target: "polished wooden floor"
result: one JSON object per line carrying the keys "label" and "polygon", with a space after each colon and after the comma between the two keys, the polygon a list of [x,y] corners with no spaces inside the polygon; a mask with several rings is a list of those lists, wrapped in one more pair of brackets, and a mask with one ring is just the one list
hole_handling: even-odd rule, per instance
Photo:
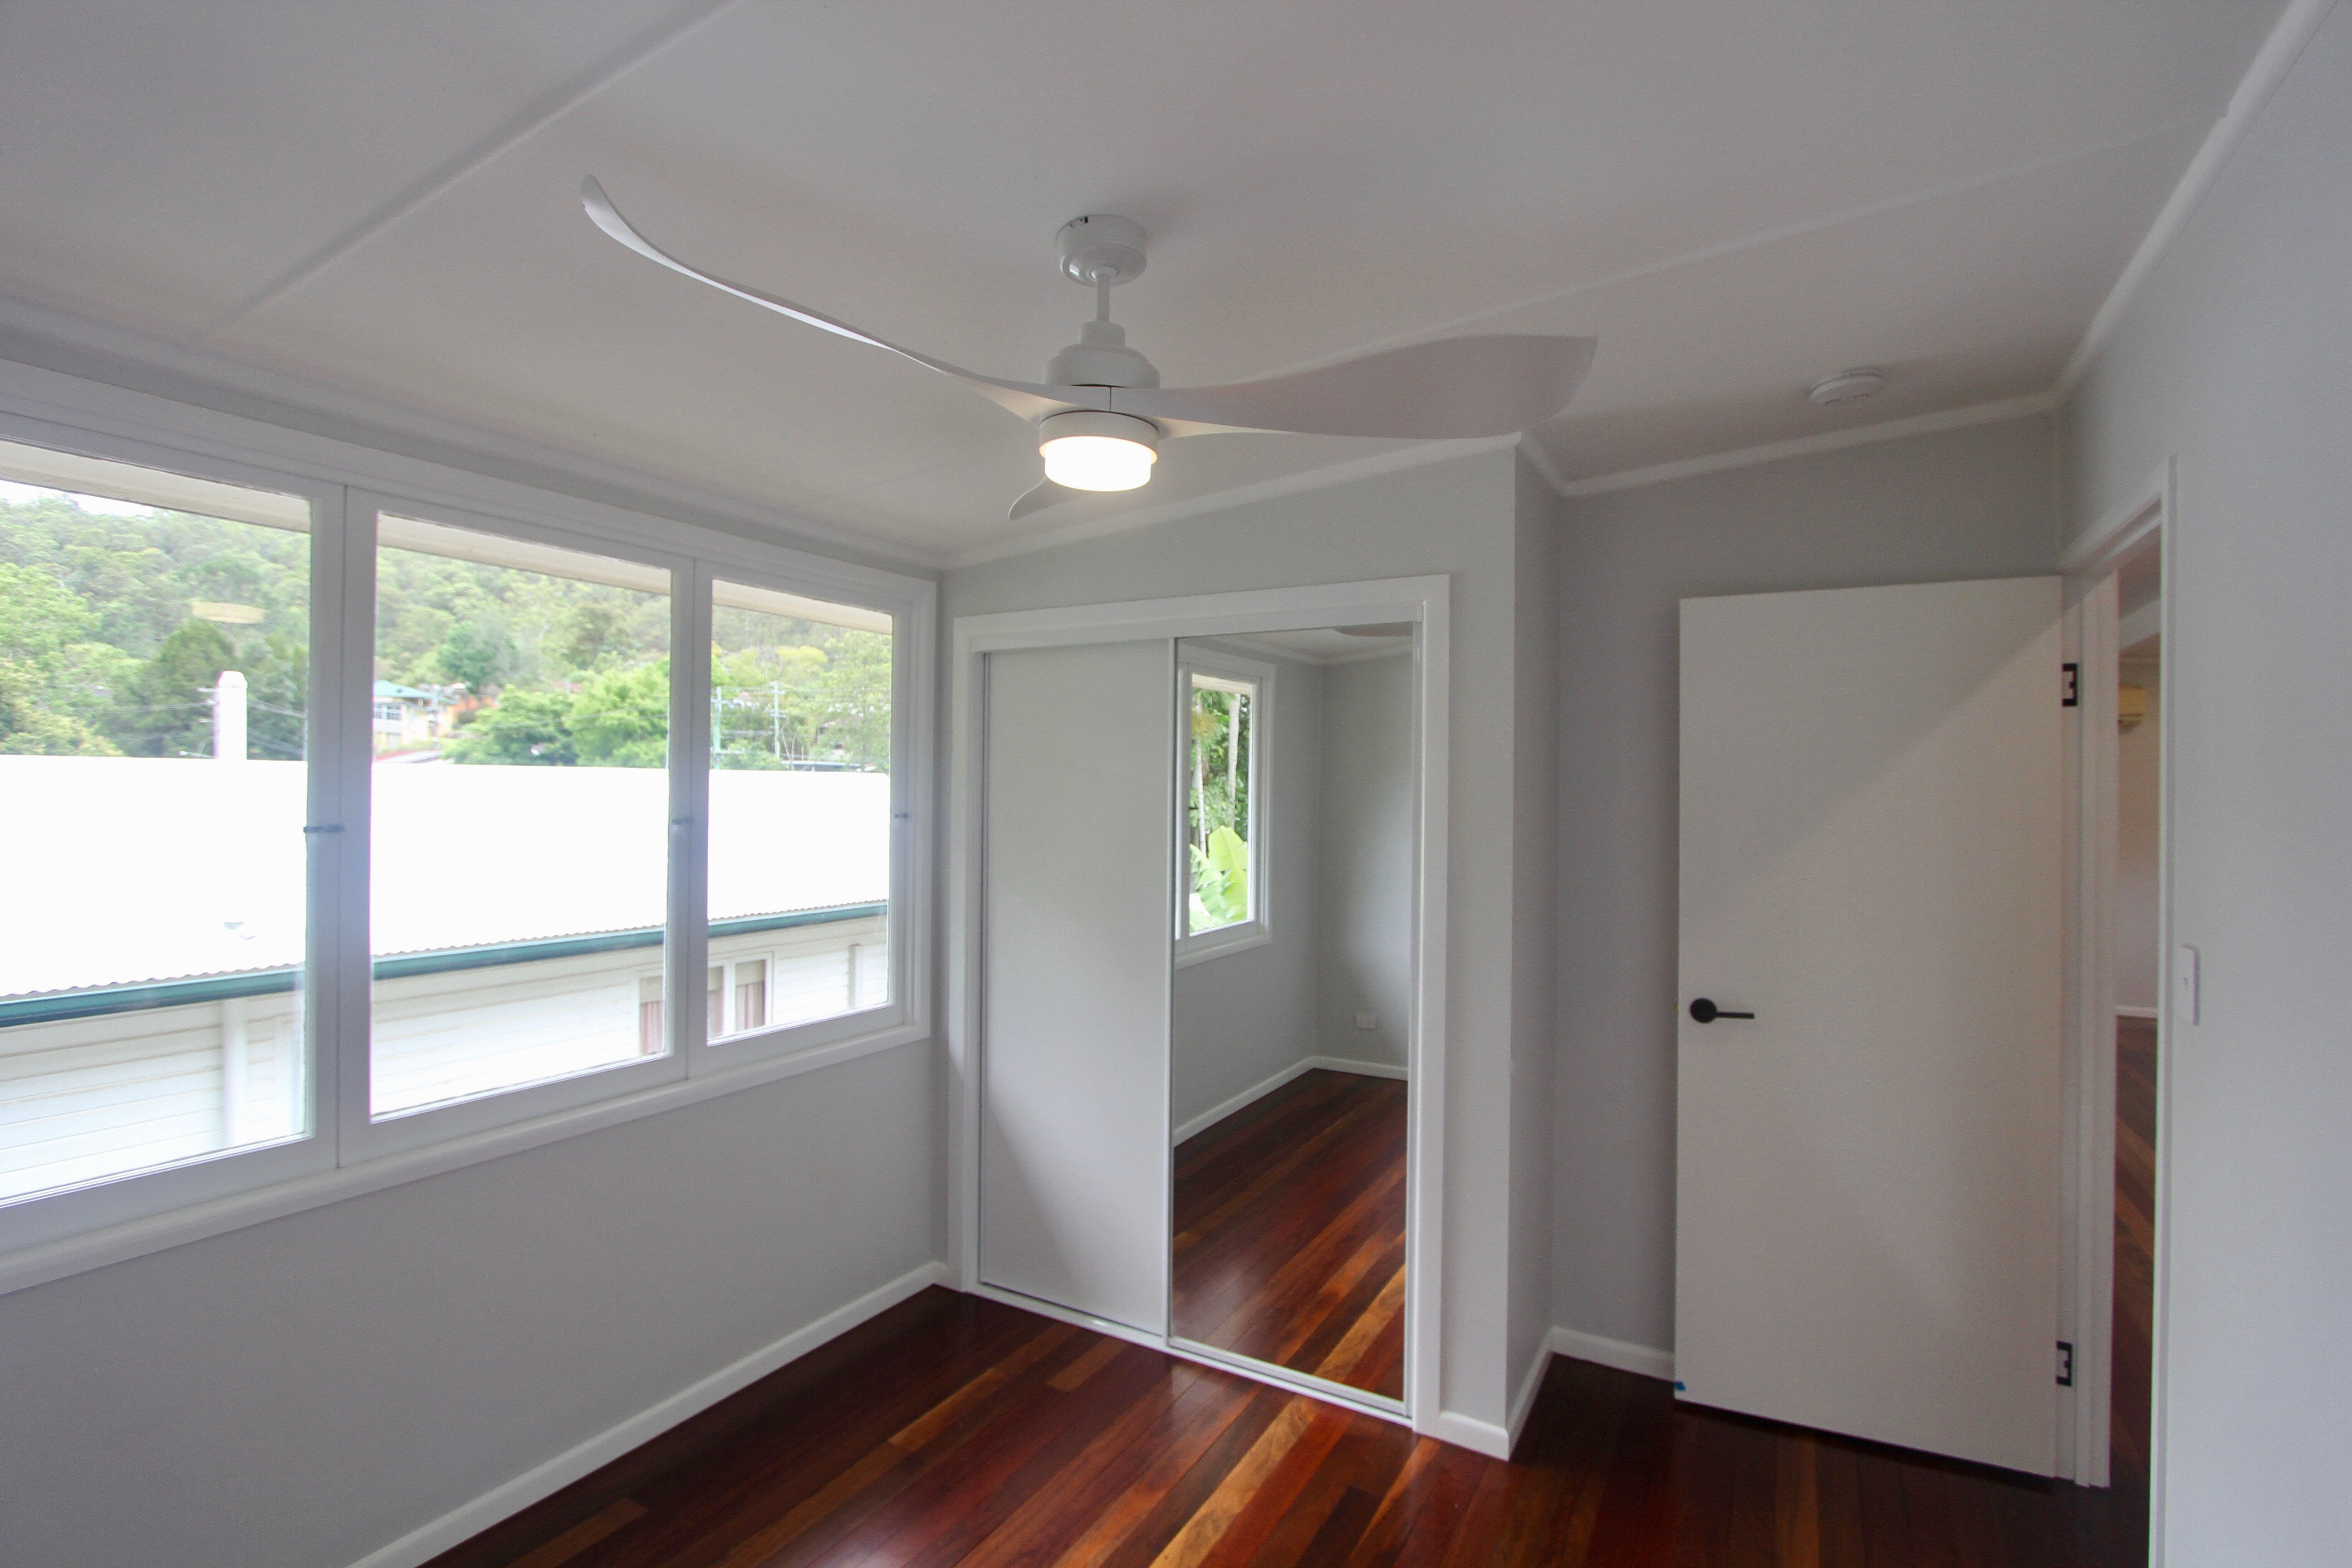
{"label": "polished wooden floor", "polygon": [[1316,1069],[1196,1134],[1175,1150],[1172,1323],[1175,1336],[1402,1399],[1404,1314],[1406,1085],[1402,1081]]}
{"label": "polished wooden floor", "polygon": [[2153,1020],[2123,1019],[2119,1020],[2117,1061],[2116,1177],[2111,1458],[2114,1489],[2142,1525],[2136,1562],[2145,1561],[2145,1519],[2147,1506],[2152,1354],[2154,1157],[2157,1121],[2157,1030]]}
{"label": "polished wooden floor", "polygon": [[985,1568],[1219,1568],[1245,1563],[1443,1568],[1582,1563],[1602,1568],[2117,1568],[2145,1563],[2147,1251],[2155,1105],[2152,1028],[2121,1030],[2116,1487],[2097,1491],[1679,1405],[1665,1384],[1561,1358],[1553,1361],[1515,1462],[1505,1464],[1299,1396],[981,1300],[934,1288],[436,1560],[437,1568],[773,1568],[804,1564]]}

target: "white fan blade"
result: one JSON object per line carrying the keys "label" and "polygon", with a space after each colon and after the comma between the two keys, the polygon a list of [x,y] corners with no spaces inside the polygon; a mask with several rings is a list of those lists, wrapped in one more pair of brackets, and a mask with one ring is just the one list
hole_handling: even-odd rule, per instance
{"label": "white fan blade", "polygon": [[1446,438],[1497,436],[1527,430],[1556,416],[1573,397],[1588,372],[1597,341],[1589,337],[1489,335],[1450,338],[1367,354],[1314,371],[1258,381],[1203,388],[1112,389],[1112,410],[1159,421],[1172,435],[1198,433],[1184,426],[1397,438]]}
{"label": "white fan blade", "polygon": [[583,178],[581,192],[583,207],[596,226],[625,247],[667,268],[748,301],[827,331],[889,352],[957,379],[1023,418],[1034,419],[1048,413],[1108,406],[1101,389],[1056,387],[1013,382],[983,375],[897,345],[807,308],[695,268],[652,244],[622,216],[593,175]]}
{"label": "white fan blade", "polygon": [[1049,479],[1043,479],[1013,500],[1007,513],[1008,521],[1017,520],[1033,512],[1089,492],[1064,486]]}

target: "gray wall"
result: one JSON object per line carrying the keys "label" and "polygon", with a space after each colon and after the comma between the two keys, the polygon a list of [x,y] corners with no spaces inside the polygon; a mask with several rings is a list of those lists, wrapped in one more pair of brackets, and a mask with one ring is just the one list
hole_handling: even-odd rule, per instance
{"label": "gray wall", "polygon": [[[1325,667],[1318,987],[1317,1052],[1329,1058],[1404,1067],[1411,1026],[1414,826],[1413,766],[1413,659],[1409,651]],[[1355,1026],[1358,1012],[1372,1013],[1377,1027],[1367,1032]]]}
{"label": "gray wall", "polygon": [[2342,1560],[2352,1529],[2343,1420],[2352,1403],[2351,1052],[2341,999],[2352,882],[2352,721],[2330,694],[2352,659],[2344,584],[2352,580],[2345,452],[2352,443],[2352,16],[2339,6],[2321,26],[2063,411],[2071,519],[2080,528],[2125,502],[2169,454],[2178,465],[2177,535],[2163,589],[2174,621],[2163,652],[2173,760],[2174,939],[2201,952],[2202,1023],[2172,1031],[2159,1146],[2159,1324],[2167,1348],[2159,1431],[2165,1560],[2174,1563],[2303,1564]]}
{"label": "gray wall", "polygon": [[0,1563],[83,1568],[332,1568],[352,1562],[940,1255],[933,1229],[932,1050],[917,1044],[0,1297]]}
{"label": "gray wall", "polygon": [[2053,570],[2059,535],[2052,421],[2037,417],[1773,463],[1564,502],[1560,577],[1559,1045],[1554,1157],[1554,1309],[1559,1325],[1649,1348],[1672,1348],[1676,986],[1677,603],[1687,596],[2020,575]]}
{"label": "gray wall", "polygon": [[1506,1319],[1511,1240],[1508,1111],[1511,1087],[1515,574],[1513,524],[1517,461],[1509,450],[1486,450],[1294,496],[1262,500],[949,573],[941,584],[945,616],[1438,573],[1453,574],[1451,883],[1447,892],[1451,948],[1447,1017],[1450,1055],[1445,1120],[1447,1210],[1444,1237],[1443,1409],[1499,1426],[1509,1397]]}
{"label": "gray wall", "polygon": [[1314,663],[1275,658],[1261,648],[1233,647],[1228,651],[1276,665],[1270,743],[1265,758],[1268,943],[1179,968],[1172,978],[1171,1121],[1179,1127],[1264,1081],[1315,1051],[1321,782],[1322,672]]}
{"label": "gray wall", "polygon": [[1514,523],[1517,642],[1514,677],[1513,831],[1513,1022],[1510,1115],[1513,1238],[1509,1286],[1509,1361],[1514,1395],[1528,1391],[1530,1373],[1546,1360],[1553,1313],[1552,1247],[1554,1148],[1550,1124],[1556,1089],[1556,1042],[1559,1026],[1556,974],[1559,903],[1560,531],[1557,498],[1524,461],[1518,464]]}

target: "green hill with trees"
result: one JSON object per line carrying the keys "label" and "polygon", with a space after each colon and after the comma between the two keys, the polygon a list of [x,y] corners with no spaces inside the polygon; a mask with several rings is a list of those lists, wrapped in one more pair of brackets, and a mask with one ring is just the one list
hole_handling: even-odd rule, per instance
{"label": "green hill with trees", "polygon": [[[0,753],[210,756],[212,689],[225,668],[247,676],[249,755],[301,756],[309,640],[308,538],[300,533],[165,510],[133,516],[85,510],[66,496],[0,502]],[[665,596],[406,550],[379,552],[375,679],[438,693],[462,710],[459,727],[442,752],[457,763],[551,765],[661,766],[667,739],[668,605]],[[713,616],[713,765],[738,768],[888,768],[891,639],[882,634],[723,607]]]}

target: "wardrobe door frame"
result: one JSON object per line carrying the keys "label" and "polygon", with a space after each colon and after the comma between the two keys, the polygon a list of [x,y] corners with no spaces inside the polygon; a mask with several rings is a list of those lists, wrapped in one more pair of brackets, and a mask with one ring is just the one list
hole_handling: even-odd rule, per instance
{"label": "wardrobe door frame", "polygon": [[[1438,1424],[1444,1166],[1447,835],[1450,723],[1448,699],[1450,576],[1432,575],[961,616],[954,622],[950,660],[951,715],[944,1032],[948,1056],[949,1268],[956,1287],[1325,1399],[1430,1433]],[[1406,1339],[1402,1405],[1273,1368],[1203,1355],[1159,1335],[998,1292],[978,1279],[980,1114],[982,1059],[982,994],[985,729],[983,658],[992,652],[1063,646],[1224,636],[1402,621],[1416,622],[1415,671],[1416,852],[1413,1029],[1409,1056]]]}

